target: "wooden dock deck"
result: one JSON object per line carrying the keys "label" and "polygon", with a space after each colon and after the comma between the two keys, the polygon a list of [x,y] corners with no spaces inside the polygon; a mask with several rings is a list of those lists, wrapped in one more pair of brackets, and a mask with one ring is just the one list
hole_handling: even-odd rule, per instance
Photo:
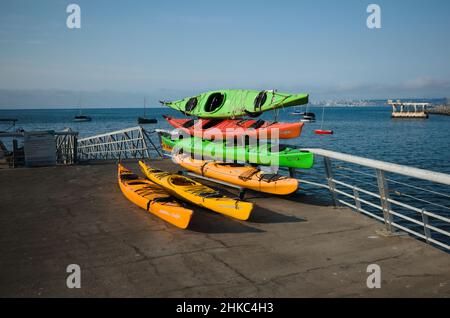
{"label": "wooden dock deck", "polygon": [[[300,297],[450,297],[450,255],[408,236],[386,237],[378,234],[383,224],[345,208],[332,208],[327,198],[317,198],[301,192],[291,197],[279,197],[250,193],[248,199],[257,205],[249,222],[241,222],[197,208],[189,229],[184,231],[170,225],[138,208],[124,198],[118,187],[116,177],[116,165],[111,163],[64,167],[0,170],[0,281],[0,297]],[[81,289],[66,288],[66,266],[77,263],[81,268]],[[366,285],[368,264],[378,264],[381,268],[381,289],[369,289]],[[178,168],[168,160],[153,162],[156,167],[174,171]],[[127,162],[126,166],[138,172],[136,162]]]}

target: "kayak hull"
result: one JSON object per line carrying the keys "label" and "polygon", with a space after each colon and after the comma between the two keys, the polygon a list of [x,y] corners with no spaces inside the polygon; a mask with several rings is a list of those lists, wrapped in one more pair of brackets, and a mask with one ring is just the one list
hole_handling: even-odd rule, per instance
{"label": "kayak hull", "polygon": [[205,93],[195,96],[172,102],[162,102],[164,105],[180,111],[185,115],[196,116],[200,118],[219,118],[232,119],[247,116],[257,117],[263,112],[284,107],[288,107],[306,104],[308,104],[309,94],[291,94],[281,93],[272,90],[268,91],[244,90],[220,90]]}
{"label": "kayak hull", "polygon": [[262,165],[267,166],[306,169],[312,168],[314,161],[314,155],[310,152],[281,145],[276,146],[269,143],[256,145],[237,146],[228,144],[222,141],[213,141],[203,140],[197,137],[184,138],[179,140],[172,140],[170,136],[162,134],[161,139],[162,147],[165,151],[172,152],[172,154],[185,153],[194,155],[199,159],[211,159],[228,162],[232,161]]}
{"label": "kayak hull", "polygon": [[119,164],[118,167],[118,181],[120,189],[126,198],[143,209],[174,225],[179,228],[183,229],[187,228],[193,215],[193,211],[185,208],[179,203],[174,200],[170,199],[170,195],[159,186],[148,180],[142,179],[135,175],[130,171]]}
{"label": "kayak hull", "polygon": [[171,125],[175,128],[181,130],[187,134],[205,139],[227,139],[237,137],[242,137],[247,136],[251,138],[266,139],[276,138],[277,139],[290,139],[300,137],[304,123],[299,122],[287,123],[272,122],[268,121],[249,119],[242,120],[234,119],[223,120],[221,119],[203,119],[195,120],[186,118],[180,119],[176,119],[169,116],[163,116],[167,121]]}
{"label": "kayak hull", "polygon": [[184,168],[190,171],[203,176],[223,181],[235,185],[256,191],[261,192],[278,195],[288,195],[298,190],[298,180],[293,178],[272,174],[265,174],[258,169],[240,164],[221,163],[213,161],[207,161],[194,159],[187,155],[178,155],[173,158],[175,162]]}
{"label": "kayak hull", "polygon": [[241,220],[247,220],[250,216],[251,212],[253,209],[253,204],[249,202],[228,198],[219,194],[218,192],[195,181],[187,177],[154,169],[147,165],[141,160],[139,164],[142,171],[149,179],[162,187],[172,195],[183,200],[208,209],[215,212]]}

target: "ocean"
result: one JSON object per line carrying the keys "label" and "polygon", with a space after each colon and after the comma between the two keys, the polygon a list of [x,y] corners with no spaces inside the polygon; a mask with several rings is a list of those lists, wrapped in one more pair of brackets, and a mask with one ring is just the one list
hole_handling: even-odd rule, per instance
{"label": "ocean", "polygon": [[[309,111],[316,113],[317,122],[313,123],[306,123],[300,138],[285,141],[287,143],[312,148],[322,148],[389,162],[442,172],[450,174],[450,117],[433,115],[427,120],[394,120],[390,118],[391,107],[379,106],[381,107],[326,107],[323,125],[323,129],[334,129],[334,135],[328,136],[315,135],[313,130],[321,128],[322,107],[310,107]],[[84,137],[130,127],[137,126],[137,117],[143,115],[143,109],[127,108],[116,108],[104,109],[84,109],[83,114],[92,117],[92,122],[76,123],[71,120],[79,111],[75,109],[0,110],[0,118],[18,118],[16,128],[22,128],[26,130],[52,130],[59,131],[68,128],[79,132],[80,137]],[[144,125],[150,131],[156,128],[169,129],[171,128],[161,116],[165,114],[173,116],[184,117],[179,112],[166,108],[147,108],[147,117],[158,118],[158,125]],[[291,115],[292,109],[282,109],[279,114],[279,121],[293,121],[298,120],[295,116]],[[276,117],[272,111],[261,115],[263,119],[272,120]],[[4,130],[9,126],[5,123],[0,123],[0,131]]]}

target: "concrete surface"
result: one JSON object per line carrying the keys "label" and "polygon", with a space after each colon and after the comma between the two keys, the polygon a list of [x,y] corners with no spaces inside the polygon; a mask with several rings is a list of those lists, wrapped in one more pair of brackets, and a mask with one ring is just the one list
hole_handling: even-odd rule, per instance
{"label": "concrete surface", "polygon": [[[395,297],[450,297],[450,255],[409,237],[383,237],[376,234],[384,226],[376,221],[345,208],[334,209],[316,198],[301,194],[284,198],[252,193],[248,199],[256,204],[251,221],[241,222],[197,208],[189,230],[180,230],[135,206],[123,197],[116,182],[116,167],[113,163],[81,166],[7,170],[0,171],[0,297],[26,296],[37,297],[201,297]],[[381,289],[370,290],[366,287],[367,266],[374,263],[381,266],[382,276]],[[66,266],[77,263],[81,268],[81,289],[66,288]],[[153,163],[157,167],[175,170],[175,166],[167,160]],[[137,166],[134,162],[125,164],[137,172]]]}

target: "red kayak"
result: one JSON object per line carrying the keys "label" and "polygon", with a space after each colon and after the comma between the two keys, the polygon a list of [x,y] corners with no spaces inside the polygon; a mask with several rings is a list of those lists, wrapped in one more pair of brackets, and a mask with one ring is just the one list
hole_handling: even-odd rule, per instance
{"label": "red kayak", "polygon": [[248,136],[255,138],[264,138],[268,139],[272,138],[287,139],[299,137],[301,133],[304,123],[300,122],[286,123],[275,122],[251,119],[197,119],[197,120],[188,118],[184,119],[175,119],[166,115],[162,116],[174,127],[183,131],[193,136],[200,137],[204,139],[210,139],[211,137],[218,138],[220,133],[223,139],[234,137]]}

